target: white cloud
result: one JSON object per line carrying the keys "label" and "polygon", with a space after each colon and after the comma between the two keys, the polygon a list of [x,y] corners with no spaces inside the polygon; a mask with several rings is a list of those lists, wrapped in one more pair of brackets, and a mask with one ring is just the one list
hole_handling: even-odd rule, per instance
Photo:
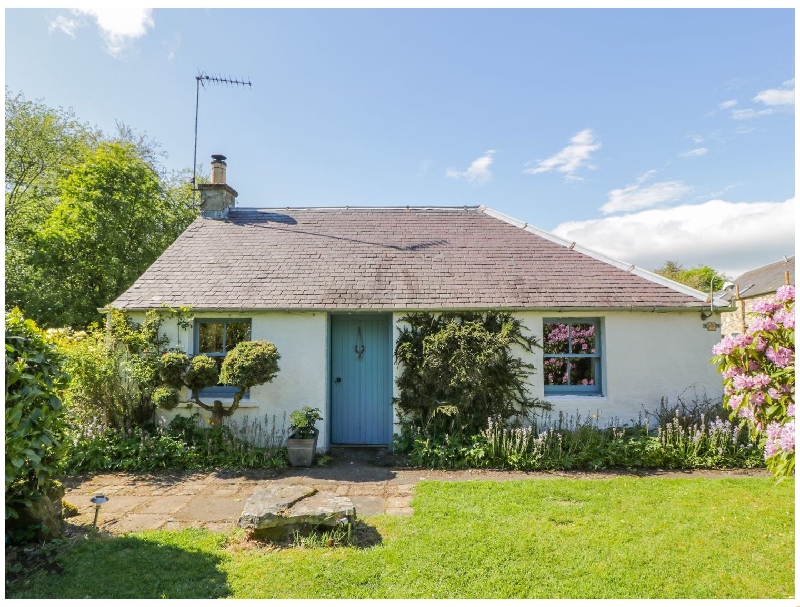
{"label": "white cloud", "polygon": [[769,115],[775,113],[774,108],[768,108],[761,110],[755,110],[751,108],[745,108],[747,109],[733,110],[731,112],[731,117],[735,120],[751,120],[765,115]]}
{"label": "white cloud", "polygon": [[180,33],[176,33],[174,37],[170,40],[166,39],[162,40],[162,45],[166,51],[167,55],[167,60],[172,61],[175,59],[177,51],[180,46],[181,40]]}
{"label": "white cloud", "polygon": [[743,184],[743,182],[736,182],[726,186],[719,190],[712,192],[708,193],[708,197],[716,198],[729,191]]}
{"label": "white cloud", "polygon": [[702,147],[690,150],[686,151],[680,154],[681,157],[697,157],[705,155],[708,151],[708,148]]}
{"label": "white cloud", "polygon": [[633,211],[654,206],[661,203],[678,200],[691,191],[692,187],[676,180],[658,182],[643,187],[642,184],[653,176],[657,171],[651,170],[637,178],[636,182],[620,189],[611,190],[608,194],[608,202],[599,209],[605,214],[624,211]]}
{"label": "white cloud", "polygon": [[488,150],[485,154],[472,162],[467,170],[463,171],[459,171],[455,169],[449,168],[446,171],[446,177],[457,179],[463,178],[476,186],[482,185],[491,180],[492,174],[489,168],[493,162],[493,155],[498,152],[495,150]]}
{"label": "white cloud", "polygon": [[762,91],[753,97],[753,101],[761,103],[768,107],[761,109],[748,108],[731,110],[731,117],[735,120],[752,120],[764,116],[787,111],[790,107],[794,106],[794,96],[795,90],[794,83],[794,79],[783,82],[781,87]]}
{"label": "white cloud", "polygon": [[737,100],[728,100],[719,104],[719,108],[725,110],[723,109],[727,109],[731,108],[737,104]]}
{"label": "white cloud", "polygon": [[593,220],[561,223],[551,232],[619,259],[630,262],[647,269],[659,268],[666,260],[675,260],[687,267],[706,263],[734,278],[746,271],[780,259],[784,255],[793,254],[795,246],[795,199],[782,202],[733,203],[720,200],[712,200],[698,205],[683,205],[667,209],[652,209],[630,214]]}
{"label": "white cloud", "polygon": [[75,30],[81,25],[75,20],[67,17],[63,15],[59,15],[49,24],[48,31],[51,32],[58,29],[72,38],[76,38]]}
{"label": "white cloud", "polygon": [[795,88],[794,83],[794,78],[783,83],[780,88],[774,89],[769,89],[759,92],[752,100],[763,103],[768,106],[787,106],[794,105]]}
{"label": "white cloud", "polygon": [[[114,57],[119,57],[132,41],[146,35],[148,30],[155,26],[152,14],[153,9],[147,8],[113,7],[109,8],[91,8],[69,9],[73,15],[94,20],[105,43],[107,51]],[[60,14],[49,25],[50,32],[57,29],[74,38],[76,29],[86,24],[82,19],[72,19]]]}
{"label": "white cloud", "polygon": [[538,165],[534,168],[524,169],[524,173],[537,174],[555,170],[566,174],[566,179],[570,181],[582,181],[582,178],[575,174],[580,168],[590,160],[592,153],[601,147],[601,143],[596,141],[592,129],[587,128],[579,132],[569,140],[570,144],[555,154],[544,160],[538,161]]}

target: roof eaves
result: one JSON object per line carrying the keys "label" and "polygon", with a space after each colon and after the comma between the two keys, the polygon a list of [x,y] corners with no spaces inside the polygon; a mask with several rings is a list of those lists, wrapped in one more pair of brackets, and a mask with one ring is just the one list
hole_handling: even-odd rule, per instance
{"label": "roof eaves", "polygon": [[[708,295],[702,292],[639,267],[634,264],[616,259],[590,248],[578,244],[514,218],[482,205],[478,208],[487,215],[501,220],[567,248],[586,255],[602,262],[606,263],[655,283],[672,289],[693,297],[702,303],[707,303]],[[714,306],[725,307],[728,303],[718,297],[714,302]]]}

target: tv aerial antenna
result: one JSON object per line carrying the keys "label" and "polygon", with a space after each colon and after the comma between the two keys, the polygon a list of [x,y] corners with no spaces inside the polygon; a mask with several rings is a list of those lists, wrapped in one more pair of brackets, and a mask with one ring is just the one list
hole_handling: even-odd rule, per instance
{"label": "tv aerial antenna", "polygon": [[196,194],[197,190],[196,175],[197,142],[198,130],[199,98],[199,93],[201,85],[205,89],[206,83],[220,85],[239,87],[252,87],[250,80],[228,77],[209,75],[200,71],[196,77],[196,98],[194,140],[194,153],[192,183],[193,198],[196,202]]}

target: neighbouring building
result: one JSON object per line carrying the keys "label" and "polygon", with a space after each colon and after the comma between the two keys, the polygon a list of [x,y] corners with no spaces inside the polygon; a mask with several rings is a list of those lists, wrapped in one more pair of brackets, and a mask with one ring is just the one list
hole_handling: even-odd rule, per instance
{"label": "neighbouring building", "polygon": [[727,335],[744,333],[752,319],[752,307],[754,302],[772,298],[779,287],[788,284],[795,285],[795,257],[791,256],[775,262],[744,273],[733,281],[733,288],[723,298],[729,302],[729,306],[736,306],[735,311],[722,312],[722,334]]}

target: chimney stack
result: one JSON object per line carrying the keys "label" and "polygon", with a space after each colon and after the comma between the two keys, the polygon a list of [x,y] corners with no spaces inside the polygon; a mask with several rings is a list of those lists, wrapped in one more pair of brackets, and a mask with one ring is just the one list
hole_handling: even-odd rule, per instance
{"label": "chimney stack", "polygon": [[229,209],[235,206],[235,199],[239,194],[226,183],[226,156],[215,153],[212,157],[211,170],[211,182],[207,184],[198,184],[201,196],[200,211],[203,218],[223,219],[227,217]]}

